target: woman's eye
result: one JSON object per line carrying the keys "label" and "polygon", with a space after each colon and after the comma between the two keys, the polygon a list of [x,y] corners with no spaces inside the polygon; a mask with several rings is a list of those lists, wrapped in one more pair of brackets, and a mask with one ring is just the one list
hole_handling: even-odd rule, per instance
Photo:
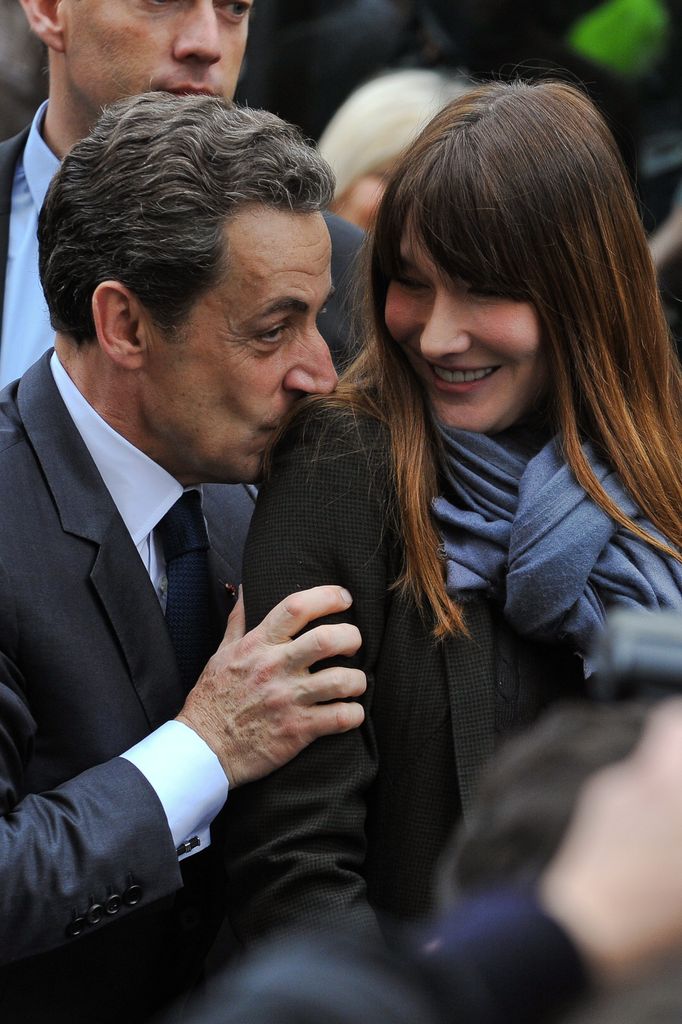
{"label": "woman's eye", "polygon": [[463,283],[466,293],[474,297],[490,299],[507,299],[510,297],[508,292],[499,287],[492,285],[487,286],[483,285],[475,285],[465,281]]}
{"label": "woman's eye", "polygon": [[424,283],[415,278],[403,275],[392,278],[395,284],[406,289],[413,290],[417,290],[427,287]]}

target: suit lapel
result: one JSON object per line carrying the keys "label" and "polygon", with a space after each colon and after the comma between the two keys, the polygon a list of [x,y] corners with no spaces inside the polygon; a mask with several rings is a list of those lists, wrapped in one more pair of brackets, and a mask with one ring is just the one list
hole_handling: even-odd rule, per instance
{"label": "suit lapel", "polygon": [[97,547],[90,579],[107,615],[134,688],[152,728],[174,716],[182,703],[183,695],[170,639],[156,594],[137,551],[100,476],[65,407],[53,381],[48,353],[30,369],[19,382],[17,402],[26,432],[43,472],[65,532],[89,541]]}
{"label": "suit lapel", "polygon": [[6,268],[8,256],[9,234],[9,226],[11,211],[11,201],[13,184],[16,165],[25,145],[30,130],[27,128],[18,135],[0,144],[0,332],[2,323],[4,299]]}
{"label": "suit lapel", "polygon": [[466,817],[473,804],[477,782],[481,771],[493,753],[495,741],[495,647],[490,613],[484,601],[473,601],[468,605],[466,618],[471,637],[445,641],[442,646],[445,670],[450,696],[452,730],[458,780],[463,811]]}

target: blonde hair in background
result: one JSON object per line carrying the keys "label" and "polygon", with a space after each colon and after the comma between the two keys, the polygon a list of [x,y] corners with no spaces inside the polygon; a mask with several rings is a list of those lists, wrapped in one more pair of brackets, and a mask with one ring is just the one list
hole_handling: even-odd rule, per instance
{"label": "blonde hair in background", "polygon": [[332,167],[337,181],[335,196],[340,197],[361,177],[372,174],[380,175],[388,171],[406,147],[436,113],[452,100],[464,94],[470,87],[466,80],[439,71],[424,69],[407,69],[386,73],[370,80],[351,93],[329,122],[319,141],[319,151]]}

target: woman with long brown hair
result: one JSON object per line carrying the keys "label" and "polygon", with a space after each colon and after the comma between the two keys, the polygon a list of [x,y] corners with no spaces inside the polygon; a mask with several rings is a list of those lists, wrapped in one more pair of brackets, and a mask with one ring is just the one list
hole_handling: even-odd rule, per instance
{"label": "woman with long brown hair", "polygon": [[655,275],[631,190],[611,134],[587,98],[569,85],[547,82],[482,85],[450,105],[429,124],[390,176],[368,247],[369,294],[363,351],[343,377],[334,397],[305,404],[275,451],[273,470],[261,493],[246,556],[245,589],[248,617],[255,621],[290,590],[330,581],[346,585],[355,599],[351,613],[364,638],[358,662],[368,675],[365,726],[353,734],[320,741],[268,781],[231,796],[234,925],[245,938],[285,925],[321,926],[332,918],[373,924],[375,912],[411,919],[430,909],[433,866],[452,825],[469,805],[478,772],[500,734],[529,722],[543,704],[564,693],[580,693],[593,641],[609,606],[682,607],[682,536],[681,377],[657,294]]}

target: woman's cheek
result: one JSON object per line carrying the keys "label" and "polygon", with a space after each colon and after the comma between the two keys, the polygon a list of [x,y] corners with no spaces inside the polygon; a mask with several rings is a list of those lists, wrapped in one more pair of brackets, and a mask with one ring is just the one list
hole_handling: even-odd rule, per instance
{"label": "woman's cheek", "polygon": [[419,319],[418,306],[414,298],[394,284],[390,284],[388,289],[385,307],[385,323],[390,334],[398,343],[406,343],[420,327]]}

